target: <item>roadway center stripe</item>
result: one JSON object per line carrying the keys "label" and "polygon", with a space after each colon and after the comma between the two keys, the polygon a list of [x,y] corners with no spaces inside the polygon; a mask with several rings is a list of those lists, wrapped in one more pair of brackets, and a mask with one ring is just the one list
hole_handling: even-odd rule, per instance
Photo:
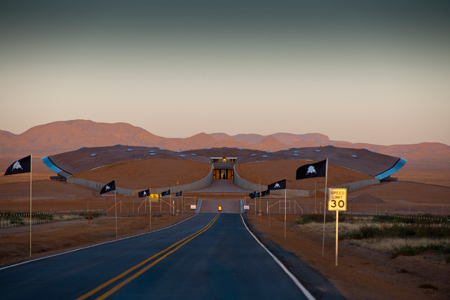
{"label": "roadway center stripe", "polygon": [[[152,267],[160,261],[166,257],[179,249],[187,243],[209,229],[219,217],[218,213],[205,227],[194,233],[184,238],[163,250],[138,264],[124,272],[106,282],[89,292],[76,299],[77,300],[83,300],[91,296],[112,284],[118,280],[124,277],[138,268],[148,263],[157,257],[161,255],[162,256],[149,265],[144,268],[119,284],[96,299],[104,299],[112,294],[121,288],[125,285],[133,280]],[[168,251],[175,247],[177,247],[170,251]],[[163,253],[168,252],[165,254]]]}

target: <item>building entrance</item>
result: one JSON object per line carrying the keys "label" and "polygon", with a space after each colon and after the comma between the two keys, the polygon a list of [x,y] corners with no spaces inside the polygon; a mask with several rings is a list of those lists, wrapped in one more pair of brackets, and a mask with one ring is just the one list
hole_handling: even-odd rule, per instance
{"label": "building entrance", "polygon": [[212,162],[214,167],[213,174],[213,178],[214,180],[221,179],[234,179],[234,164],[236,160],[236,157],[211,157]]}
{"label": "building entrance", "polygon": [[214,169],[213,174],[213,179],[234,179],[234,169]]}

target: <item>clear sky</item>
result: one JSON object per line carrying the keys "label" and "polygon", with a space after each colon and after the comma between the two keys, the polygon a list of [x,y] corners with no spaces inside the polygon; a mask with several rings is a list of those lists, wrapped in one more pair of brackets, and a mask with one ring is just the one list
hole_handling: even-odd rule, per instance
{"label": "clear sky", "polygon": [[387,145],[432,142],[450,143],[450,1],[368,0],[341,1],[337,0],[238,0],[148,0],[6,1],[0,0],[0,129],[19,134],[34,126],[55,121],[81,119],[112,123],[125,122],[141,127],[156,135],[167,137],[187,137],[202,132],[248,133],[269,134],[278,132],[327,134],[331,139]]}

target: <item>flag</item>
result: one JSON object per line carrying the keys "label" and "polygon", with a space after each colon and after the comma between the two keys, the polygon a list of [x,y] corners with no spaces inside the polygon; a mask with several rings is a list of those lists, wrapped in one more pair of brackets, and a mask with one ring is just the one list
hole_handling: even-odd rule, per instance
{"label": "flag", "polygon": [[31,171],[31,155],[28,156],[23,158],[15,162],[9,166],[4,175],[9,175],[25,173],[30,173]]}
{"label": "flag", "polygon": [[141,197],[148,197],[150,194],[150,189],[145,190],[140,192],[138,192],[138,196]]}
{"label": "flag", "polygon": [[102,187],[101,192],[100,190],[100,195],[106,193],[110,192],[111,191],[115,191],[116,189],[115,184],[115,180],[113,180],[113,181],[109,183]]}
{"label": "flag", "polygon": [[170,195],[170,190],[171,189],[167,190],[161,193],[161,197],[162,196]]}
{"label": "flag", "polygon": [[268,189],[266,190],[261,192],[261,197],[263,197],[270,194],[270,190]]}
{"label": "flag", "polygon": [[286,189],[286,179],[283,179],[285,180],[278,181],[269,185],[268,186],[268,190],[279,190]]}
{"label": "flag", "polygon": [[176,193],[176,196],[181,196],[182,195],[182,191],[180,191]]}
{"label": "flag", "polygon": [[326,167],[327,165],[326,160],[315,163],[304,165],[298,168],[296,172],[296,178],[297,180],[309,178],[321,177],[325,177],[326,175]]}
{"label": "flag", "polygon": [[256,192],[255,190],[254,192],[250,193],[249,196],[251,199],[255,198]]}

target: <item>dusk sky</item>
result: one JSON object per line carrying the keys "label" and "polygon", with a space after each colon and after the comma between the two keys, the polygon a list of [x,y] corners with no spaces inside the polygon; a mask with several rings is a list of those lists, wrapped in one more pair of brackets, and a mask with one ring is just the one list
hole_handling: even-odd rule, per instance
{"label": "dusk sky", "polygon": [[167,137],[188,137],[201,132],[249,133],[268,135],[279,132],[326,134],[331,139],[387,145],[432,142],[450,143],[450,1],[340,0],[254,1],[213,0],[71,1],[0,1],[0,129],[19,134],[34,126],[56,121],[82,119],[111,123],[124,122],[141,127],[156,135]]}

